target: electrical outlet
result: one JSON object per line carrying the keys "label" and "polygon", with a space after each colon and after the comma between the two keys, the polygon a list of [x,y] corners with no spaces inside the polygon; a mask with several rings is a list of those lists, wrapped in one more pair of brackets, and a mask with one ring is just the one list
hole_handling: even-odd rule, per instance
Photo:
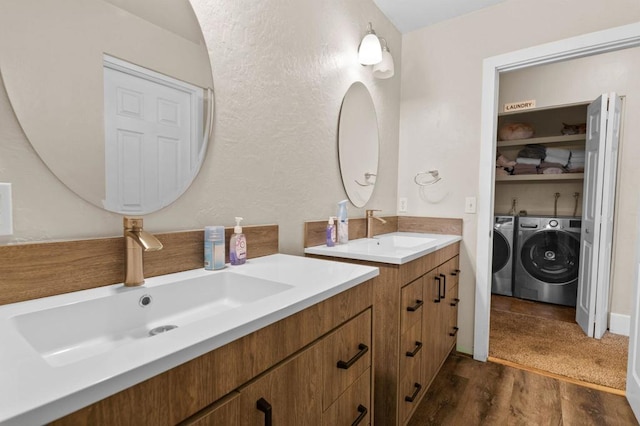
{"label": "electrical outlet", "polygon": [[0,183],[0,235],[12,235],[13,233],[12,214],[11,183]]}
{"label": "electrical outlet", "polygon": [[398,208],[398,212],[401,213],[406,213],[407,211],[408,199],[405,197],[400,197],[399,199]]}
{"label": "electrical outlet", "polygon": [[476,213],[476,197],[466,197],[465,200],[465,213],[469,213],[474,214]]}

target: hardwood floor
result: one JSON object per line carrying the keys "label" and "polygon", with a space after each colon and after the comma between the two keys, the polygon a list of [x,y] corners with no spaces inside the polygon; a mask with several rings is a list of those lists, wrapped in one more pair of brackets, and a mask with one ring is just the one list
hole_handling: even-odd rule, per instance
{"label": "hardwood floor", "polygon": [[465,355],[451,354],[407,425],[411,426],[434,425],[468,426],[477,425],[565,425],[569,426],[578,425],[639,425],[625,397],[584,387],[568,382],[492,362],[481,363]]}

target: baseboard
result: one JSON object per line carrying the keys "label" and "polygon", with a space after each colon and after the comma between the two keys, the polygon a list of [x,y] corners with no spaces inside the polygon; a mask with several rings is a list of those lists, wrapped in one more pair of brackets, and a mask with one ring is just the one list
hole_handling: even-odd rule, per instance
{"label": "baseboard", "polygon": [[614,334],[629,336],[630,332],[630,316],[621,314],[614,313],[610,313],[609,324],[609,331]]}

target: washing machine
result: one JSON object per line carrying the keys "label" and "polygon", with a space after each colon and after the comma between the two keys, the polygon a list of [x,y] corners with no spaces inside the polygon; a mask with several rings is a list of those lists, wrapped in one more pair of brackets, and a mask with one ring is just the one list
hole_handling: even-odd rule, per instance
{"label": "washing machine", "polygon": [[514,263],[514,296],[525,299],[576,307],[577,290],[579,270],[581,219],[572,217],[519,217],[517,223],[516,248],[516,259]]}
{"label": "washing machine", "polygon": [[515,216],[501,216],[499,215],[494,217],[493,248],[492,277],[492,293],[507,296],[513,296],[513,260],[514,246]]}

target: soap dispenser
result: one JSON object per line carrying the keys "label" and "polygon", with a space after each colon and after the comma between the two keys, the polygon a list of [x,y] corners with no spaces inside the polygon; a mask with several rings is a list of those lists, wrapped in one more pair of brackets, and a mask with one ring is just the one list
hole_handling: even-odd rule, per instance
{"label": "soap dispenser", "polygon": [[246,244],[246,240],[245,236],[242,232],[242,228],[239,223],[244,219],[241,217],[235,217],[236,225],[234,228],[234,232],[230,240],[230,265],[243,265],[246,261],[246,255],[247,251]]}
{"label": "soap dispenser", "polygon": [[327,247],[334,247],[336,242],[336,228],[334,223],[335,217],[331,216],[328,221],[326,232],[326,243]]}

